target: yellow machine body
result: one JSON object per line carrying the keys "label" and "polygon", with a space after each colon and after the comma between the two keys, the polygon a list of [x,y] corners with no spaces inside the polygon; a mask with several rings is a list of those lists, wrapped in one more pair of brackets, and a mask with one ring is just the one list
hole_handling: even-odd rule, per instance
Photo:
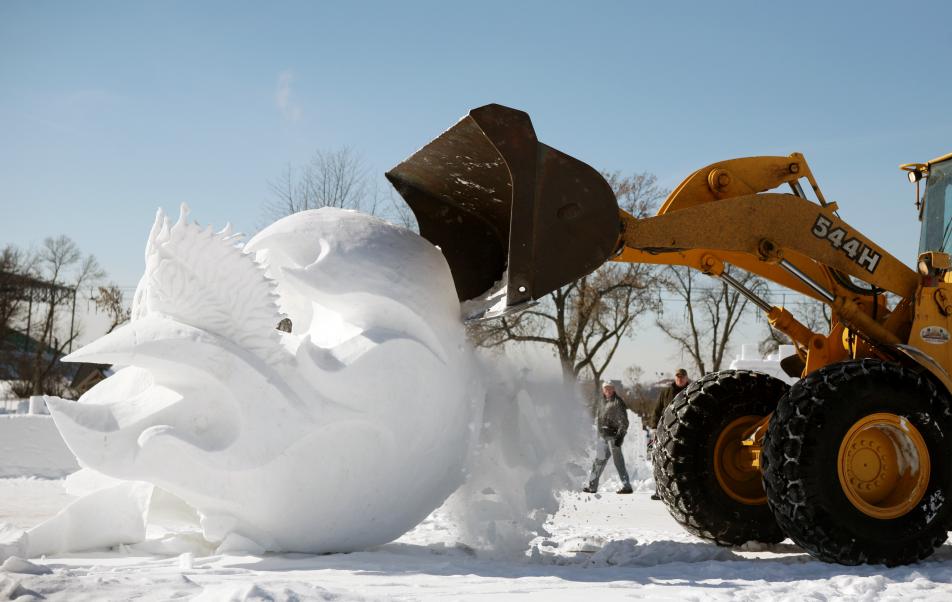
{"label": "yellow machine body", "polygon": [[[772,307],[766,313],[771,326],[791,337],[802,360],[800,377],[840,360],[874,357],[915,364],[926,370],[944,388],[952,392],[952,274],[949,255],[939,249],[923,253],[918,274],[838,217],[836,203],[827,203],[803,156],[796,153],[786,157],[751,157],[716,163],[694,172],[671,193],[654,218],[639,219],[623,212],[620,251],[613,261],[687,266],[715,277],[722,276],[727,263],[830,305],[832,319],[827,333],[812,332],[784,308]],[[732,465],[746,463],[755,469],[759,464],[760,445],[768,417],[740,434],[745,444],[730,461]],[[892,308],[887,308],[884,295],[857,291],[847,278],[864,283],[873,291],[888,291],[899,299]],[[803,198],[800,180],[806,180],[817,199],[816,203]],[[767,192],[789,184],[794,194]],[[952,159],[949,155],[919,166],[926,167]]]}
{"label": "yellow machine body", "polygon": [[[803,155],[748,157],[714,163],[692,173],[668,196],[655,216],[640,219],[620,209],[605,179],[589,166],[538,141],[527,114],[499,105],[487,105],[476,110],[386,174],[416,214],[422,235],[444,249],[461,301],[498,300],[492,309],[471,314],[480,319],[516,311],[609,261],[685,266],[723,280],[765,312],[770,325],[793,340],[798,354],[781,362],[787,374],[804,379],[789,395],[805,391],[817,370],[824,376],[858,365],[845,360],[877,359],[869,365],[892,365],[913,379],[891,396],[918,389],[923,374],[948,398],[952,387],[952,155],[901,166],[916,185],[916,204],[923,227],[915,271],[839,217],[837,204],[827,201]],[[878,525],[916,513],[937,478],[946,479],[945,450],[929,431],[928,419],[915,426],[902,404],[892,398],[841,426],[831,478],[838,481],[845,499],[866,519]],[[776,478],[762,460],[777,457],[771,420],[782,427],[787,419],[767,405],[739,414],[716,432],[710,471],[729,500],[754,512],[778,501],[762,485],[761,474]],[[829,305],[831,318],[826,332],[813,332],[785,308],[772,305],[733,276],[730,265]],[[872,540],[860,552],[820,551],[820,556],[842,561],[863,561],[870,549],[885,562],[907,562],[915,556],[884,551]],[[697,526],[703,504],[685,528],[720,542],[722,536]],[[681,424],[680,413],[665,417],[665,429]],[[862,533],[862,529],[843,536],[847,550]],[[683,397],[700,404],[702,387]],[[750,386],[771,388],[764,381],[747,375]],[[728,524],[743,541],[742,521]],[[944,481],[937,495],[946,496],[951,483]],[[812,546],[812,534],[800,533],[801,541]],[[703,377],[706,383],[722,378],[720,373]],[[733,399],[733,409],[750,408]],[[928,181],[920,200],[919,182]]]}

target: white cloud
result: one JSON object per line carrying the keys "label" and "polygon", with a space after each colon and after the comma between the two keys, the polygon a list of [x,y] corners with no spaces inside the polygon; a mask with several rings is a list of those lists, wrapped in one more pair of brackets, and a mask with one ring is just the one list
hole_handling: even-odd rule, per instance
{"label": "white cloud", "polygon": [[277,87],[275,93],[275,103],[277,108],[284,118],[294,122],[300,119],[302,112],[301,108],[295,101],[293,97],[291,85],[295,76],[291,70],[286,70],[279,73]]}

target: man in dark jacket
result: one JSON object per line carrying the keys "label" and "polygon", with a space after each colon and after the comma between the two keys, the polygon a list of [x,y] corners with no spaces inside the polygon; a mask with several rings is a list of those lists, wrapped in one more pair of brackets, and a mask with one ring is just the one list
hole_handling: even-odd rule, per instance
{"label": "man in dark jacket", "polygon": [[686,388],[689,383],[687,372],[684,368],[679,368],[675,373],[674,381],[669,385],[663,388],[659,395],[658,403],[655,409],[651,427],[657,429],[664,411],[672,402],[679,393]]}
{"label": "man in dark jacket", "polygon": [[627,413],[627,407],[622,399],[616,394],[614,386],[609,382],[604,382],[602,389],[602,393],[596,401],[595,407],[598,436],[596,447],[596,457],[593,464],[587,486],[583,488],[584,492],[593,493],[597,491],[600,477],[607,463],[609,454],[612,458],[623,486],[617,493],[622,494],[632,494],[632,489],[621,449],[629,424]]}
{"label": "man in dark jacket", "polygon": [[[666,408],[671,404],[676,396],[688,386],[689,380],[685,368],[679,368],[675,373],[674,381],[669,385],[663,388],[659,396],[658,403],[655,409],[652,419],[652,428],[657,429],[660,424],[660,421]],[[656,490],[651,496],[651,500],[661,500]],[[653,435],[648,447],[653,443]]]}

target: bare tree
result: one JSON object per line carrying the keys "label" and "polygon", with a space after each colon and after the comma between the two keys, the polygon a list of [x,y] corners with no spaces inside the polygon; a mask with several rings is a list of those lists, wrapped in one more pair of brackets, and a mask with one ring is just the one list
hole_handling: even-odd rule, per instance
{"label": "bare tree", "polygon": [[268,183],[273,197],[264,205],[267,217],[273,220],[304,210],[331,207],[362,210],[373,214],[378,195],[369,195],[367,170],[361,157],[347,147],[335,150],[318,150],[307,164],[296,168],[289,165],[279,178]]}
{"label": "bare tree", "polygon": [[[680,266],[669,266],[665,271],[663,281],[665,290],[676,295],[684,304],[684,310],[679,319],[666,318],[663,314],[659,314],[656,323],[661,330],[677,343],[682,350],[692,359],[700,375],[720,370],[733,333],[743,317],[748,304],[748,299],[722,281],[710,281],[708,276],[704,276],[706,286],[698,286],[699,274],[689,268]],[[763,290],[765,286],[764,281],[752,274],[726,266],[726,270],[745,286],[755,292]]]}
{"label": "bare tree", "polygon": [[[654,301],[648,292],[656,271],[649,265],[607,263],[591,274],[552,292],[531,309],[495,320],[478,323],[470,328],[470,336],[479,346],[492,347],[512,342],[540,344],[550,346],[561,363],[566,379],[578,379],[584,372],[597,383],[612,360],[621,341],[630,335],[636,319],[654,306]],[[624,177],[617,173],[604,174],[615,193],[620,205],[635,216],[644,217],[667,195],[660,189],[653,175],[645,173]]]}
{"label": "bare tree", "polygon": [[98,287],[98,292],[93,298],[95,302],[97,309],[104,312],[110,319],[110,324],[106,334],[111,333],[116,327],[130,320],[131,314],[131,307],[127,306],[122,290],[114,282],[108,285]]}
{"label": "bare tree", "polygon": [[80,333],[80,329],[73,324],[69,330],[64,333],[63,327],[57,322],[58,310],[75,303],[77,293],[80,288],[103,277],[104,273],[93,255],[83,255],[74,241],[65,236],[46,238],[38,253],[35,271],[37,277],[48,284],[48,288],[38,300],[45,310],[41,309],[37,342],[28,366],[22,366],[20,376],[32,395],[61,392],[57,371],[60,366],[59,359]]}
{"label": "bare tree", "polygon": [[23,309],[24,301],[21,291],[22,279],[33,270],[34,256],[24,252],[11,245],[6,245],[0,252],[0,343],[5,341],[7,331],[19,317]]}
{"label": "bare tree", "polygon": [[389,221],[396,224],[404,227],[415,232],[419,232],[419,226],[415,216],[407,203],[399,195],[395,195],[393,187],[389,187],[386,202],[387,213]]}
{"label": "bare tree", "polygon": [[628,407],[640,417],[643,425],[650,425],[658,400],[658,395],[651,385],[643,382],[644,370],[639,365],[630,365],[623,371],[623,378],[629,392],[627,403]]}
{"label": "bare tree", "polygon": [[403,200],[393,193],[392,187],[381,179],[372,177],[361,156],[349,148],[344,147],[333,150],[317,150],[306,164],[296,167],[289,164],[279,177],[267,183],[272,196],[264,203],[264,219],[268,222],[302,211],[327,207],[355,210],[377,216],[412,230],[418,229],[412,212]]}
{"label": "bare tree", "polygon": [[640,366],[633,364],[623,370],[623,376],[624,382],[633,388],[640,383],[644,375],[644,369]]}

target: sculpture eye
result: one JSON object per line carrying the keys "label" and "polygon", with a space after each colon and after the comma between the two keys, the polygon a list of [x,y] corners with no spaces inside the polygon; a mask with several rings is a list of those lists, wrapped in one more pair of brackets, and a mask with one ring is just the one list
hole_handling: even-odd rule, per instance
{"label": "sculpture eye", "polygon": [[288,318],[284,318],[280,320],[276,327],[277,330],[288,333],[292,333],[292,321]]}

